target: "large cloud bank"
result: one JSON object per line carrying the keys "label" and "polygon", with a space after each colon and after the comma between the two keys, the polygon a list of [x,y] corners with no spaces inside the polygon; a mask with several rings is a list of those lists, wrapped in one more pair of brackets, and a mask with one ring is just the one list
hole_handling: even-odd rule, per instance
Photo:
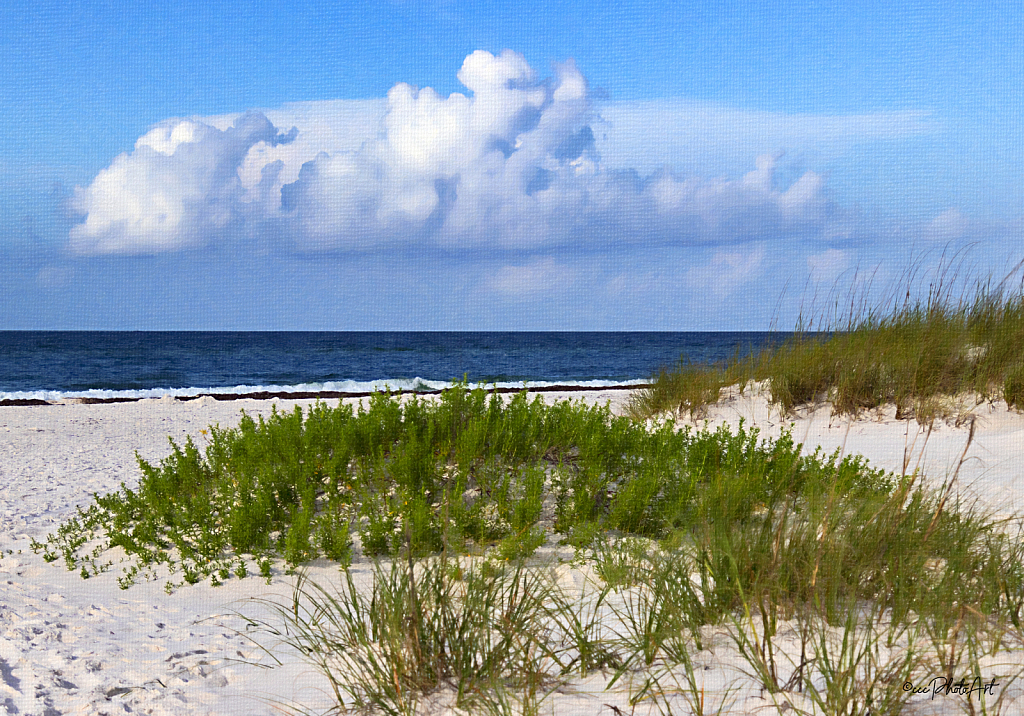
{"label": "large cloud bank", "polygon": [[[541,79],[521,55],[507,50],[496,56],[480,50],[467,57],[457,77],[470,92],[442,97],[429,88],[417,89],[401,82],[389,91],[382,114],[371,102],[364,112],[349,109],[352,130],[324,132],[310,121],[277,127],[261,112],[249,112],[226,123],[212,119],[174,119],[160,123],[74,195],[73,207],[85,219],[71,230],[70,247],[79,254],[153,253],[260,235],[273,237],[292,251],[367,251],[406,246],[429,246],[442,249],[490,248],[523,250],[585,245],[595,247],[633,242],[672,245],[717,244],[769,239],[782,235],[821,235],[832,212],[819,175],[808,171],[783,190],[776,186],[774,160],[763,155],[741,179],[683,179],[664,169],[648,175],[605,168],[596,149],[594,128],[601,121],[585,78],[571,61],[556,67],[552,78]],[[367,131],[367,117],[374,117],[375,131]]]}

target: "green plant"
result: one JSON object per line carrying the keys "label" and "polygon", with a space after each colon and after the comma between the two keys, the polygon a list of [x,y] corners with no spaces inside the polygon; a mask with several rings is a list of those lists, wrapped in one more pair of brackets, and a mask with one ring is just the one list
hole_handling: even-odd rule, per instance
{"label": "green plant", "polygon": [[1003,389],[1002,394],[1007,405],[1011,407],[1024,408],[1024,363],[1015,366],[1008,371],[1002,387]]}
{"label": "green plant", "polygon": [[528,528],[519,533],[510,535],[497,544],[493,553],[497,559],[508,561],[515,561],[527,558],[547,540],[543,530],[536,528]]}
{"label": "green plant", "polygon": [[628,409],[629,415],[641,419],[664,412],[674,413],[680,417],[686,414],[691,420],[704,417],[708,405],[717,403],[724,387],[730,384],[732,377],[727,371],[717,366],[703,366],[684,360],[673,370],[662,369],[649,387],[638,390],[631,399]]}
{"label": "green plant", "polygon": [[823,619],[812,617],[814,635],[812,657],[815,677],[808,671],[802,681],[804,691],[823,712],[848,716],[896,715],[902,712],[913,693],[903,687],[920,673],[921,657],[916,645],[916,625],[902,622],[886,623],[885,614],[875,605],[864,606],[851,603],[846,610],[839,633]]}
{"label": "green plant", "polygon": [[687,575],[681,574],[676,565],[657,559],[646,580],[624,590],[622,606],[613,609],[622,630],[617,634],[617,644],[624,657],[616,673],[613,683],[627,671],[638,667],[649,668],[660,658],[672,663],[686,663],[691,648],[702,648],[699,627],[705,623],[704,611]]}
{"label": "green plant", "polygon": [[258,560],[258,565],[261,577],[262,577],[268,580],[272,577],[271,560],[269,557],[264,557]]}
{"label": "green plant", "polygon": [[580,593],[555,590],[551,593],[551,603],[545,608],[554,628],[552,641],[563,646],[554,653],[562,676],[575,671],[583,677],[594,669],[609,668],[618,669],[623,665],[622,658],[606,633],[607,628],[602,619],[612,587],[607,584],[595,593]]}
{"label": "green plant", "polygon": [[914,282],[914,269],[879,302],[869,306],[867,289],[862,297],[849,296],[847,313],[841,315],[837,299],[816,322],[800,320],[792,335],[754,355],[737,355],[725,365],[703,366],[683,359],[675,370],[661,370],[648,389],[638,391],[631,400],[628,412],[638,419],[666,413],[698,415],[717,400],[724,385],[747,386],[752,381],[766,387],[772,403],[788,413],[800,406],[829,402],[835,414],[856,415],[864,410],[893,404],[898,418],[914,417],[923,425],[935,418],[962,419],[955,397],[976,396],[976,402],[1000,394],[1010,406],[1018,405],[1024,383],[1018,348],[1024,338],[1024,293],[1006,291],[1011,279],[1024,268],[1022,263],[996,285],[978,280],[972,288],[952,270],[964,256],[956,256],[940,265],[925,290]]}
{"label": "green plant", "polygon": [[444,685],[453,691],[457,708],[492,707],[504,701],[510,688],[518,688],[527,702],[537,704],[554,664],[544,640],[543,602],[551,586],[542,577],[525,569],[521,562],[506,571],[488,574],[470,569],[455,580],[444,558],[403,565],[395,561],[390,567],[376,566],[373,590],[367,597],[355,585],[349,573],[341,590],[330,590],[300,577],[290,603],[265,602],[286,625],[282,631],[277,625],[259,621],[310,658],[329,679],[340,708],[376,709],[388,714],[412,714],[422,696]]}
{"label": "green plant", "polygon": [[[682,669],[681,681],[677,670],[666,666],[651,670],[644,678],[640,688],[630,694],[630,702],[634,707],[641,702],[652,702],[661,713],[670,716],[673,712],[669,703],[671,695],[680,694],[693,716],[706,716],[711,713],[719,715],[731,708],[732,704],[729,696],[738,688],[733,685],[726,686],[722,694],[707,693],[704,681],[697,677],[697,671],[690,656],[684,652],[680,662]],[[717,700],[717,709],[711,706]]]}
{"label": "green plant", "polygon": [[243,414],[237,429],[209,428],[205,454],[189,439],[155,467],[141,459],[139,487],[101,496],[36,546],[48,560],[61,553],[69,568],[74,568],[86,544],[94,544],[92,559],[111,546],[125,549],[131,564],[147,566],[171,561],[171,553],[208,577],[216,565],[248,555],[280,554],[288,563],[286,570],[321,555],[345,565],[352,559],[351,532],[356,529],[365,555],[395,556],[410,550],[413,557],[498,544],[501,559],[527,555],[543,542],[545,529],[539,525],[545,501],[554,498],[555,530],[581,550],[607,530],[654,538],[693,527],[723,488],[731,492],[729,520],[748,519],[753,510],[784,493],[823,489],[834,477],[865,489],[884,489],[884,480],[864,465],[819,455],[803,456],[788,434],[774,442],[760,440],[756,430],[677,430],[671,422],[652,428],[611,414],[608,408],[568,402],[550,405],[521,393],[509,399],[456,385],[433,400],[374,394],[366,406],[311,407],[254,419]]}
{"label": "green plant", "polygon": [[607,584],[614,588],[633,586],[648,581],[654,570],[652,551],[658,548],[649,540],[641,538],[625,537],[616,540],[600,539],[596,542],[593,552],[593,559],[596,572]]}

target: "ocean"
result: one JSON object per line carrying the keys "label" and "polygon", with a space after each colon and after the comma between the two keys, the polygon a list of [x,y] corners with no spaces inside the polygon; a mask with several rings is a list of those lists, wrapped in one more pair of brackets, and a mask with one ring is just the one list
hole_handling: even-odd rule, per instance
{"label": "ocean", "polygon": [[437,390],[465,378],[470,384],[508,388],[564,386],[586,388],[638,385],[647,382],[660,368],[674,366],[682,359],[704,364],[725,361],[737,353],[744,355],[787,337],[785,333],[721,332],[204,332],[0,331],[0,401],[81,399],[118,400],[171,396],[275,394],[294,393],[362,393],[387,387],[396,390]]}

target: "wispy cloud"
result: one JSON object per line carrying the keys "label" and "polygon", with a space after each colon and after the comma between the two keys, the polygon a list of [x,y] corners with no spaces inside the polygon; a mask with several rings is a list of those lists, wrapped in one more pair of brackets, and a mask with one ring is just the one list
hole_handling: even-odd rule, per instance
{"label": "wispy cloud", "polygon": [[574,286],[577,271],[573,266],[557,263],[553,257],[537,258],[529,263],[505,265],[492,272],[485,282],[484,289],[511,297],[531,297],[537,295],[569,290]]}
{"label": "wispy cloud", "polygon": [[850,268],[850,251],[832,248],[820,253],[809,255],[806,260],[811,280],[814,284],[829,288],[834,286],[841,275]]}
{"label": "wispy cloud", "polygon": [[764,245],[760,243],[753,246],[747,251],[716,251],[705,264],[693,267],[687,272],[687,282],[691,288],[715,297],[720,298],[730,295],[737,289],[758,279],[763,274],[766,255]]}
{"label": "wispy cloud", "polygon": [[676,99],[652,100],[608,103],[600,108],[601,122],[595,125],[598,148],[607,166],[651,170],[666,163],[689,168],[707,167],[710,159],[721,165],[747,161],[754,154],[790,151],[813,154],[827,161],[847,154],[863,144],[904,141],[908,138],[933,135],[942,129],[940,122],[929,112],[916,110],[847,115],[792,114],[731,108],[711,103]]}

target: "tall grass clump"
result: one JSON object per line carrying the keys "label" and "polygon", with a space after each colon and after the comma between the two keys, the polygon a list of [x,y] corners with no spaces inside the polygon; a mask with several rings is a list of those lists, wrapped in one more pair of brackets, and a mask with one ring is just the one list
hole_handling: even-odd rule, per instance
{"label": "tall grass clump", "polygon": [[[996,286],[980,283],[956,296],[953,288],[958,282],[942,274],[922,299],[912,299],[909,288],[901,298],[873,308],[853,299],[845,316],[832,313],[815,322],[801,322],[792,335],[780,345],[768,347],[757,355],[736,358],[727,365],[702,367],[683,362],[676,370],[662,370],[648,390],[640,391],[631,404],[632,415],[645,418],[666,411],[696,414],[718,399],[718,389],[728,384],[744,386],[750,381],[764,381],[771,402],[788,412],[799,406],[830,403],[835,414],[855,415],[864,410],[894,404],[898,418],[915,417],[924,424],[937,417],[960,419],[981,400],[1003,398],[1011,407],[1020,405],[1024,375],[1019,346],[1024,345],[1024,293],[1007,291],[1008,278]],[[964,409],[963,400],[974,401]]]}
{"label": "tall grass clump", "polygon": [[682,361],[675,370],[662,369],[652,381],[650,387],[637,392],[631,400],[631,413],[643,417],[665,413],[686,414],[693,418],[703,417],[708,405],[718,402],[722,390],[731,383],[732,375],[725,370],[715,366],[704,366]]}
{"label": "tall grass clump", "polygon": [[507,570],[460,569],[458,565],[442,557],[415,564],[396,561],[387,566],[376,564],[371,590],[359,590],[349,573],[340,588],[326,588],[299,577],[291,601],[257,600],[268,607],[273,619],[247,619],[309,657],[328,679],[340,712],[372,709],[379,713],[399,715],[412,714],[426,697],[444,690],[455,707],[477,713],[505,713],[509,701],[519,700],[524,712],[544,699],[557,671],[557,660],[549,649],[546,600],[553,585],[544,574],[525,569],[521,562]]}

